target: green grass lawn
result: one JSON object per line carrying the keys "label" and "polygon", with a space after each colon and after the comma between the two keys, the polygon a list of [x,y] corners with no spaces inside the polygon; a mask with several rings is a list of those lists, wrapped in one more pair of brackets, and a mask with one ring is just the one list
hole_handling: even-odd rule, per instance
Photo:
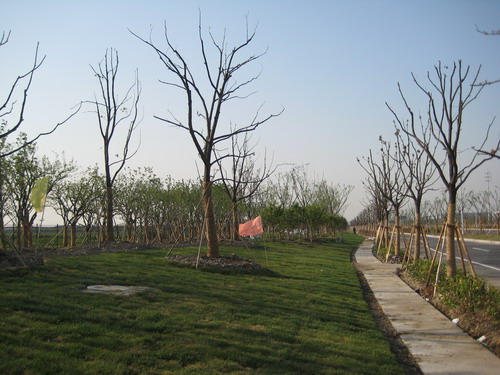
{"label": "green grass lawn", "polygon": [[[346,234],[344,244],[325,243],[317,245],[266,243],[270,268],[277,275],[222,274],[173,265],[164,259],[165,251],[151,251],[54,258],[43,267],[0,272],[0,374],[335,374],[403,374],[383,336],[377,329],[363,297],[358,280],[349,260],[350,252],[362,238]],[[157,290],[130,296],[82,293],[82,289],[91,284],[112,284],[150,286]],[[237,254],[244,257],[251,257],[245,248],[222,247],[222,255]],[[266,265],[264,249],[256,249],[251,252],[262,265]],[[197,253],[195,248],[174,249],[174,253]]]}

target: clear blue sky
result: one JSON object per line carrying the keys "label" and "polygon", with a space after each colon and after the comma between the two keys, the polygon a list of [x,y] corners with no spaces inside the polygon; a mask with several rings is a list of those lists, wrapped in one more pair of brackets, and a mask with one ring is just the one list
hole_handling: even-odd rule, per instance
{"label": "clear blue sky", "polygon": [[[500,38],[478,34],[475,25],[484,30],[500,29],[500,1],[460,1],[318,1],[267,0],[259,1],[98,1],[94,0],[52,1],[4,1],[0,5],[1,30],[12,30],[10,42],[0,49],[0,79],[3,96],[10,80],[30,66],[37,41],[47,60],[36,74],[30,95],[24,131],[32,134],[47,129],[70,113],[70,108],[81,100],[91,100],[98,87],[89,65],[98,65],[108,47],[116,48],[120,55],[120,79],[124,88],[133,82],[134,69],[138,68],[143,92],[141,103],[144,119],[140,125],[141,149],[129,166],[152,166],[158,175],[185,178],[196,178],[195,150],[187,134],[154,119],[153,115],[165,116],[168,110],[181,117],[184,112],[183,94],[159,83],[158,79],[167,80],[171,78],[150,49],[131,35],[127,28],[147,38],[152,27],[152,40],[162,44],[163,22],[168,24],[171,40],[195,65],[200,66],[197,32],[199,7],[202,13],[205,30],[210,28],[217,38],[226,29],[229,45],[239,43],[245,35],[245,14],[251,27],[258,24],[256,40],[247,53],[269,51],[248,70],[249,75],[262,70],[262,75],[249,90],[258,92],[247,101],[236,104],[225,112],[225,122],[244,124],[252,118],[260,104],[264,103],[263,115],[285,109],[284,114],[258,130],[259,148],[274,154],[275,163],[309,164],[310,172],[336,183],[355,186],[346,215],[350,220],[359,212],[364,192],[361,183],[364,175],[355,158],[368,154],[368,149],[378,149],[378,135],[390,138],[393,132],[392,116],[385,106],[386,101],[403,111],[396,87],[398,81],[414,104],[422,97],[411,81],[411,73],[424,80],[426,74],[439,60],[448,65],[459,59],[475,68],[482,63],[482,79],[500,79]],[[54,135],[39,141],[39,152],[49,155],[63,152],[82,166],[101,163],[101,146],[95,114],[84,111]],[[464,147],[470,147],[494,116],[500,116],[500,85],[486,88],[472,108],[468,118]],[[485,189],[484,174],[487,169],[492,172],[492,186],[500,184],[500,168],[497,160],[479,171],[469,185],[468,189]],[[492,132],[493,137],[500,136],[500,117]]]}

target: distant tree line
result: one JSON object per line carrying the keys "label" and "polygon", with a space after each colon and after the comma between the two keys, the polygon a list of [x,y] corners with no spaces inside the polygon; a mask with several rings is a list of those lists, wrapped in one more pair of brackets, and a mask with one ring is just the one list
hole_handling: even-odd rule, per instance
{"label": "distant tree line", "polygon": [[[1,186],[3,214],[0,218],[3,227],[15,228],[17,248],[34,246],[34,224],[41,214],[35,211],[29,196],[37,179],[48,176],[49,182],[46,206],[53,208],[61,220],[62,246],[73,246],[77,244],[77,226],[81,237],[79,242],[89,241],[93,238],[106,242],[108,226],[106,222],[106,176],[100,172],[97,166],[82,170],[73,162],[60,157],[55,160],[37,154],[35,142],[18,152],[2,159],[4,182]],[[204,216],[200,182],[192,180],[176,180],[170,176],[160,177],[150,168],[126,169],[117,178],[114,185],[114,229],[118,226],[124,228],[119,239],[131,242],[162,243],[185,242],[198,242],[203,231]],[[259,215],[263,217],[266,233],[270,233],[279,238],[289,238],[294,233],[311,240],[321,235],[332,234],[347,227],[347,220],[342,216],[352,187],[329,184],[326,180],[315,181],[308,177],[306,167],[296,167],[281,173],[259,185],[258,189],[249,188],[253,194],[240,193],[246,198],[237,201],[238,222],[249,220]],[[220,240],[234,239],[233,210],[234,201],[221,180],[213,185],[214,211]],[[17,142],[23,143],[26,136],[21,135]],[[8,245],[3,241],[3,249]]]}

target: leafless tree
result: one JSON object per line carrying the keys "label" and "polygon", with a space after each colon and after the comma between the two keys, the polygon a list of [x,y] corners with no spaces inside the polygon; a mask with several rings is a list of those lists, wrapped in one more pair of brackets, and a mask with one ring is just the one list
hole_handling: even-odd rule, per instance
{"label": "leafless tree", "polygon": [[[99,99],[96,94],[94,100],[89,102],[95,107],[101,136],[103,141],[103,148],[106,196],[106,241],[114,241],[114,217],[113,194],[113,186],[118,175],[125,165],[136,153],[138,148],[131,153],[130,146],[132,136],[140,122],[138,115],[138,107],[141,91],[141,87],[136,70],[134,83],[129,87],[124,96],[120,98],[116,88],[119,63],[118,52],[112,48],[106,51],[104,58],[96,67],[90,66],[98,81],[100,90]],[[122,123],[127,123],[125,139],[121,151],[112,151],[112,141]]]}
{"label": "leafless tree", "polygon": [[[420,245],[422,232],[421,221],[422,203],[424,195],[431,190],[435,181],[434,177],[435,169],[428,155],[419,148],[408,134],[400,131],[396,129],[396,151],[394,161],[399,165],[402,176],[402,180],[406,186],[407,196],[414,202],[415,216],[414,226],[415,230],[414,253],[414,260],[420,259]],[[428,141],[431,134],[424,131],[422,137]]]}
{"label": "leafless tree", "polygon": [[366,191],[371,197],[371,202],[370,206],[374,207],[375,212],[380,224],[383,225],[385,235],[384,236],[386,249],[389,245],[389,224],[390,204],[387,196],[389,187],[385,185],[387,180],[383,177],[381,169],[377,165],[373,158],[372,150],[369,150],[369,154],[368,157],[363,157],[363,163],[358,157],[357,161],[367,174],[366,178],[363,182]]}
{"label": "leafless tree", "polygon": [[[0,132],[0,140],[3,140],[20,130],[22,125],[25,120],[24,116],[28,101],[28,94],[32,84],[35,73],[44,62],[45,56],[39,58],[39,45],[37,44],[31,68],[14,79],[7,91],[4,98],[0,98],[0,125],[2,125]],[[37,141],[40,137],[50,135],[59,127],[71,119],[79,110],[81,105],[77,105],[75,110],[65,119],[55,125],[49,130],[30,138],[26,138],[26,142],[15,146],[17,147],[3,148],[0,152],[0,158],[14,154],[23,148]],[[4,31],[0,39],[0,48],[8,43],[11,33]]]}
{"label": "leafless tree", "polygon": [[[242,81],[235,80],[242,70],[264,54],[239,57],[242,53],[252,42],[257,31],[249,32],[247,27],[246,37],[243,42],[229,49],[224,33],[222,40],[218,42],[212,33],[208,33],[213,49],[209,51],[202,31],[201,14],[198,30],[200,46],[205,73],[203,84],[195,78],[193,67],[171,41],[169,37],[166,22],[164,26],[164,37],[168,48],[163,50],[157,45],[153,43],[152,39],[146,40],[132,32],[132,34],[153,49],[165,67],[174,76],[175,81],[163,82],[184,92],[186,96],[186,115],[185,120],[179,120],[172,114],[167,118],[154,116],[158,119],[188,132],[200,158],[203,164],[202,183],[202,199],[205,216],[205,230],[208,246],[208,256],[219,256],[219,245],[217,235],[217,226],[214,214],[214,203],[212,197],[212,189],[213,179],[212,168],[218,161],[214,155],[214,151],[219,143],[228,140],[237,135],[254,131],[261,125],[281,114],[283,110],[278,113],[261,118],[259,109],[250,124],[234,128],[221,133],[221,117],[222,109],[230,100],[247,98],[249,95],[240,95],[240,91],[257,79],[260,74]],[[208,56],[217,56],[214,63]],[[208,90],[204,93],[204,87],[208,85]]]}
{"label": "leafless tree", "polygon": [[[476,86],[481,67],[471,76],[470,66],[464,67],[460,60],[451,67],[445,66],[440,63],[434,68],[435,78],[428,71],[427,78],[432,89],[425,88],[412,74],[413,81],[424,94],[428,102],[428,123],[431,139],[427,140],[422,135],[422,130],[415,121],[414,114],[398,83],[398,89],[411,119],[405,123],[386,102],[387,107],[393,114],[400,129],[415,140],[418,145],[430,158],[446,188],[448,196],[447,228],[446,235],[446,247],[447,275],[453,277],[456,273],[455,246],[454,242],[456,205],[457,192],[471,174],[485,162],[494,157],[475,151],[466,165],[459,165],[458,158],[461,137],[464,124],[463,119],[464,112],[467,108],[478,96],[485,86]],[[493,122],[488,125],[486,133],[479,149],[483,149],[488,139]],[[437,144],[438,150],[444,149],[444,153],[434,153]],[[500,144],[494,149],[498,151]]]}
{"label": "leafless tree", "polygon": [[496,225],[496,231],[497,235],[500,234],[500,187],[496,187],[495,191],[491,195],[493,203],[493,209],[492,211]]}
{"label": "leafless tree", "polygon": [[[494,158],[500,159],[500,155],[498,153],[497,155],[498,147],[498,143],[496,149],[486,150],[478,150],[479,153],[490,156]],[[480,33],[489,36],[496,36],[500,35],[500,30],[494,30],[487,32],[489,31],[480,30],[476,24],[476,30]],[[475,85],[479,86],[483,86],[492,85],[500,82],[500,78],[495,80],[487,80],[480,82]],[[500,145],[500,141],[499,139],[499,143]]]}
{"label": "leafless tree", "polygon": [[396,157],[394,156],[391,143],[380,137],[379,140],[381,143],[381,158],[379,162],[374,160],[371,149],[368,157],[364,159],[366,164],[360,163],[363,168],[371,177],[381,195],[391,204],[394,211],[395,216],[396,238],[395,255],[400,256],[400,240],[401,236],[400,231],[400,210],[407,193],[407,187],[404,181],[404,176],[402,172],[402,168],[397,164]]}
{"label": "leafless tree", "polygon": [[474,193],[473,191],[466,191],[466,189],[462,187],[457,194],[457,200],[456,205],[457,211],[460,215],[460,219],[461,227],[465,234],[466,230],[467,232],[468,224],[467,219],[465,214],[469,212],[471,205],[473,199]]}
{"label": "leafless tree", "polygon": [[255,145],[250,145],[250,140],[249,133],[245,133],[243,141],[240,145],[237,136],[231,138],[231,153],[228,159],[231,165],[228,172],[224,167],[222,156],[217,157],[222,182],[225,190],[231,200],[232,208],[232,239],[236,241],[239,240],[239,221],[238,202],[251,198],[257,191],[263,182],[269,178],[275,171],[277,167],[267,164],[267,158],[264,157],[263,167],[258,169],[254,160],[255,153],[254,151]]}

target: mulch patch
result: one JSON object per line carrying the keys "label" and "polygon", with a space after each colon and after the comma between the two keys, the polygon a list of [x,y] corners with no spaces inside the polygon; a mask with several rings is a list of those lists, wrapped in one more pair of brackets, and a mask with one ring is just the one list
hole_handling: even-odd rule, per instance
{"label": "mulch patch", "polygon": [[198,260],[198,255],[172,255],[168,256],[167,260],[177,263],[189,265],[195,267],[203,268],[218,271],[234,271],[248,273],[261,273],[267,270],[259,264],[250,260],[241,257],[235,254],[230,256],[212,257],[204,256],[200,256]]}

